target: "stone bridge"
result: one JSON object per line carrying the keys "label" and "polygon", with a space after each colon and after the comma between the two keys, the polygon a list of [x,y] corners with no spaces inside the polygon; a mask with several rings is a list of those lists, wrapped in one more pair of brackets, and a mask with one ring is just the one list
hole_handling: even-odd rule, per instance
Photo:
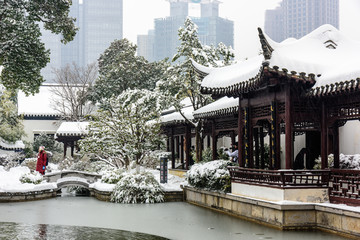
{"label": "stone bridge", "polygon": [[53,173],[49,173],[43,176],[44,180],[47,180],[47,182],[53,182],[57,183],[57,188],[60,189],[64,187],[71,186],[80,186],[89,189],[89,185],[95,182],[99,179],[101,179],[102,175],[98,174],[91,173],[79,171],[73,171],[67,170],[65,171],[57,172]]}

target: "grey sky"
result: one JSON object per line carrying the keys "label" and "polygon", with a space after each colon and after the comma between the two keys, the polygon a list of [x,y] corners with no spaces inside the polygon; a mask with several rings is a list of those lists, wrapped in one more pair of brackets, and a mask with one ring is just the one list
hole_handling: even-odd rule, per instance
{"label": "grey sky", "polygon": [[[272,9],[279,5],[281,0],[221,0],[220,9],[220,17],[226,18],[234,21],[234,29],[235,33],[234,40],[234,46],[237,58],[242,59],[256,55],[259,51],[260,47],[257,34],[257,27],[263,28],[264,24],[264,14],[266,9]],[[136,38],[138,34],[147,34],[147,31],[154,28],[154,19],[169,16],[169,3],[165,0],[124,0],[124,37],[136,44]],[[360,0],[339,0],[340,4],[340,30],[350,37],[360,41],[360,29],[358,25],[360,22]],[[190,15],[196,15],[199,11],[199,6],[190,4]]]}

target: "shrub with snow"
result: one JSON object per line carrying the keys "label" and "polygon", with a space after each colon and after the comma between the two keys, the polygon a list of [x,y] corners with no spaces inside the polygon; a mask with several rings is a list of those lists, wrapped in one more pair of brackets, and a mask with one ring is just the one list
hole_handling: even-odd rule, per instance
{"label": "shrub with snow", "polygon": [[43,177],[39,172],[35,171],[34,172],[26,173],[22,175],[21,175],[20,179],[19,179],[21,183],[28,183],[39,184],[43,181]]}
{"label": "shrub with snow", "polygon": [[[339,168],[342,169],[349,169],[360,170],[360,154],[350,155],[346,155],[341,153],[339,156]],[[329,155],[328,156],[328,167],[331,168],[334,166],[334,156],[335,155],[331,154]],[[321,169],[321,158],[320,156],[316,159],[315,160],[315,164],[314,169]]]}
{"label": "shrub with snow", "polygon": [[104,172],[101,179],[101,182],[109,184],[114,184],[118,183],[123,176],[122,173],[124,173],[124,170],[122,169],[114,169],[116,170],[108,171]]}
{"label": "shrub with snow", "polygon": [[111,201],[119,203],[158,203],[164,201],[164,194],[159,183],[157,182],[152,174],[148,172],[138,174],[124,173],[123,172],[122,177],[118,183],[117,183],[111,196]]}
{"label": "shrub with snow", "polygon": [[230,189],[231,182],[230,178],[230,174],[227,167],[233,164],[229,161],[221,160],[211,161],[212,162],[200,163],[194,164],[187,173],[186,177],[190,185],[194,187],[203,189],[212,190],[218,190],[228,192]]}
{"label": "shrub with snow", "polygon": [[37,158],[26,158],[21,164],[21,166],[25,166],[29,168],[29,169],[34,171],[36,170]]}

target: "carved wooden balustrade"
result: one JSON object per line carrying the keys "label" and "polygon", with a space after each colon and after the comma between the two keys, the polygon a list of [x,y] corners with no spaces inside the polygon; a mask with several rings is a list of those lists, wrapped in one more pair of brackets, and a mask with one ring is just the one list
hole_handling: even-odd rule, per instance
{"label": "carved wooden balustrade", "polygon": [[332,169],[330,178],[329,187],[329,193],[330,201],[336,203],[344,203],[354,205],[360,205],[360,170],[352,170]]}
{"label": "carved wooden balustrade", "polygon": [[229,167],[232,182],[238,183],[242,183],[265,186],[269,187],[284,188],[307,188],[328,187],[330,174],[330,170],[271,170],[253,169],[237,167]]}

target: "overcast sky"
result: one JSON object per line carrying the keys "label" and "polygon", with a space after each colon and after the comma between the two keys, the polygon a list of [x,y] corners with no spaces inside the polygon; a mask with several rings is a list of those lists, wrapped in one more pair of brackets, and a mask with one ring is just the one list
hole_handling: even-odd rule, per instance
{"label": "overcast sky", "polygon": [[[257,33],[257,27],[263,28],[264,24],[265,9],[272,9],[279,5],[282,0],[221,0],[220,8],[220,17],[234,21],[234,47],[237,59],[242,59],[256,55],[260,51],[260,46]],[[165,0],[124,0],[124,37],[136,44],[137,34],[147,34],[147,31],[154,28],[154,18],[163,18],[169,16],[170,12],[169,2]],[[354,38],[360,41],[360,0],[339,0],[340,4],[340,30],[344,32],[348,37]],[[199,6],[194,4],[190,4],[190,15],[194,15],[199,14]]]}

